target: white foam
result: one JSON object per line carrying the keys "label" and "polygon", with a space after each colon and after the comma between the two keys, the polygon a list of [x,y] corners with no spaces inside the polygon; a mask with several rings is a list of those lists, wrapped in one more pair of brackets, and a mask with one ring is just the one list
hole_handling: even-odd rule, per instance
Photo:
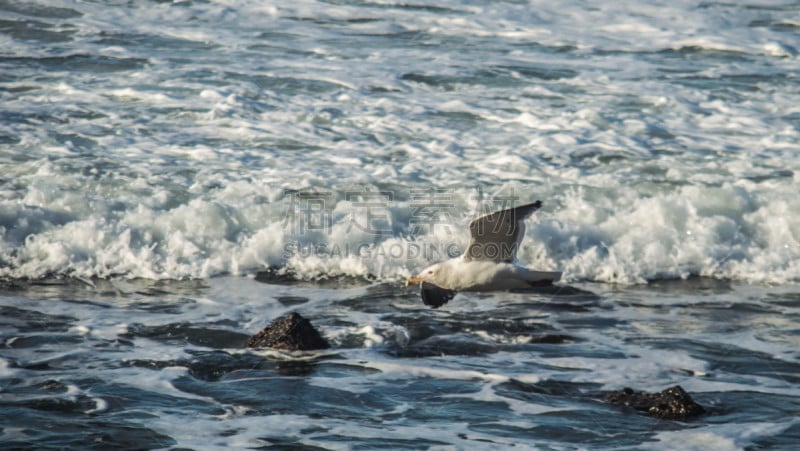
{"label": "white foam", "polygon": [[489,382],[507,382],[509,378],[500,374],[491,373],[487,373],[479,371],[459,369],[461,368],[436,367],[424,365],[409,365],[406,363],[398,363],[387,360],[374,360],[366,363],[366,366],[380,370],[385,378],[427,377],[448,379],[455,380],[481,380]]}
{"label": "white foam", "polygon": [[[7,359],[0,358],[0,376],[8,378],[11,377],[19,371],[12,367]],[[7,340],[7,344],[10,345],[13,343],[11,340]]]}
{"label": "white foam", "polygon": [[95,407],[84,412],[87,414],[96,414],[104,412],[108,409],[109,405],[107,401],[102,398],[96,397],[91,398],[95,403]]}
{"label": "white foam", "polygon": [[797,421],[791,421],[784,423],[750,423],[746,424],[736,423],[731,423],[716,425],[709,425],[688,431],[669,431],[659,432],[656,436],[659,442],[644,449],[660,449],[664,446],[671,446],[679,440],[681,449],[694,450],[705,450],[709,449],[722,450],[739,450],[744,449],[753,444],[754,439],[773,436],[781,433]]}
{"label": "white foam", "polygon": [[198,395],[177,389],[173,384],[176,379],[187,375],[188,369],[184,367],[179,367],[175,366],[154,370],[147,368],[127,368],[124,370],[119,370],[113,379],[118,383],[138,388],[147,391],[180,398],[192,399],[211,403],[215,402],[213,398]]}
{"label": "white foam", "polygon": [[496,384],[484,384],[477,393],[459,394],[451,394],[443,395],[444,398],[466,398],[474,401],[492,403],[499,402],[508,405],[511,410],[517,414],[522,415],[537,415],[545,413],[572,410],[571,408],[565,407],[557,407],[550,405],[537,404],[529,401],[523,401],[498,395],[496,392]]}
{"label": "white foam", "polygon": [[[276,207],[251,211],[234,199],[233,205],[199,199],[163,212],[142,204],[118,217],[103,218],[92,215],[56,226],[48,216],[88,214],[80,200],[56,200],[41,190],[28,192],[27,203],[42,205],[61,202],[61,211],[8,204],[0,205],[7,237],[25,241],[4,242],[3,250],[10,264],[0,270],[6,277],[37,277],[43,274],[62,273],[82,277],[121,275],[128,277],[165,278],[204,277],[227,273],[241,274],[271,266],[289,266],[306,278],[326,275],[375,276],[389,280],[401,278],[430,260],[446,257],[449,244],[454,252],[463,249],[467,236],[465,225],[472,212],[461,210],[453,224],[438,229],[439,234],[411,238],[359,233],[353,228],[352,217],[365,213],[357,208],[336,206],[331,233],[288,234],[285,214]],[[637,284],[653,278],[700,275],[758,282],[783,282],[800,280],[800,233],[793,225],[797,203],[786,188],[778,186],[768,198],[759,186],[736,183],[713,188],[691,186],[640,198],[625,190],[602,199],[581,189],[545,199],[555,210],[540,212],[530,222],[519,260],[542,269],[561,269],[567,281],[589,280]],[[398,202],[385,207],[407,231],[411,220],[408,203]],[[454,200],[471,197],[468,191],[455,195]],[[517,157],[508,157],[510,164],[518,163]]]}

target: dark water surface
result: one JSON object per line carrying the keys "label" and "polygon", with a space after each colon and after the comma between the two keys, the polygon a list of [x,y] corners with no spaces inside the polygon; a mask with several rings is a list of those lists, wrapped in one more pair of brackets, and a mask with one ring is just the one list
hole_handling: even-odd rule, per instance
{"label": "dark water surface", "polygon": [[[0,296],[0,393],[3,446],[38,448],[251,448],[272,445],[351,449],[452,447],[459,449],[533,448],[548,449],[580,448],[789,449],[800,440],[800,363],[798,359],[800,291],[796,286],[759,287],[707,279],[663,282],[628,288],[591,284],[527,293],[463,294],[439,311],[423,307],[417,293],[392,284],[267,284],[247,278],[216,278],[197,282],[96,282],[93,287],[74,280],[6,284]],[[295,354],[241,349],[245,338],[288,310],[306,315],[334,346],[330,351]],[[676,384],[683,386],[709,413],[688,422],[658,420],[603,402],[604,392],[628,387],[654,392]]]}

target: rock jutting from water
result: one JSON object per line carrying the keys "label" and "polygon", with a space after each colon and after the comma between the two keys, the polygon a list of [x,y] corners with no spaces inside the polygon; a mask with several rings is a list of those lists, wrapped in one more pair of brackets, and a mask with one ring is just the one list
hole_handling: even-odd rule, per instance
{"label": "rock jutting from water", "polygon": [[293,351],[298,351],[326,349],[330,346],[314,327],[309,320],[293,312],[274,320],[261,331],[247,339],[243,346],[250,348],[269,348]]}
{"label": "rock jutting from water", "polygon": [[679,420],[684,420],[704,414],[706,410],[694,401],[688,393],[681,387],[676,385],[657,393],[636,392],[632,389],[627,387],[620,391],[606,393],[606,401],[614,404],[627,406],[646,413],[651,416],[662,419]]}

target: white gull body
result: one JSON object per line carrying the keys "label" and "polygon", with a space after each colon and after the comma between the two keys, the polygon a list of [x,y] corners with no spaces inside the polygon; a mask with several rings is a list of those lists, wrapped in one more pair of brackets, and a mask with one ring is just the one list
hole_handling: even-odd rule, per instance
{"label": "white gull body", "polygon": [[425,269],[419,274],[408,279],[408,285],[420,283],[423,302],[427,305],[437,308],[452,299],[457,291],[494,291],[527,288],[534,286],[550,285],[560,279],[561,272],[536,271],[518,265],[516,261],[516,252],[524,236],[525,230],[524,220],[541,206],[541,201],[500,211],[477,218],[469,223],[471,241],[465,253],[461,256],[432,265]]}

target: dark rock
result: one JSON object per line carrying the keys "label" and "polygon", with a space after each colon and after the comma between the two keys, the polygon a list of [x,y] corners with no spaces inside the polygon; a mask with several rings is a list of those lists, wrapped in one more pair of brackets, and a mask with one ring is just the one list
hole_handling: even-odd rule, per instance
{"label": "dark rock", "polygon": [[625,388],[620,391],[606,393],[606,401],[614,404],[628,406],[657,418],[675,420],[684,420],[706,413],[705,409],[694,401],[680,386],[675,386],[656,393],[635,392],[632,388]]}
{"label": "dark rock", "polygon": [[300,350],[309,350],[326,349],[331,347],[308,320],[297,313],[290,313],[273,321],[261,331],[246,340],[244,347],[255,348],[266,347],[291,351]]}
{"label": "dark rock", "polygon": [[569,342],[577,341],[577,338],[568,335],[558,334],[544,334],[542,335],[533,336],[529,339],[528,343],[537,344],[561,344]]}

